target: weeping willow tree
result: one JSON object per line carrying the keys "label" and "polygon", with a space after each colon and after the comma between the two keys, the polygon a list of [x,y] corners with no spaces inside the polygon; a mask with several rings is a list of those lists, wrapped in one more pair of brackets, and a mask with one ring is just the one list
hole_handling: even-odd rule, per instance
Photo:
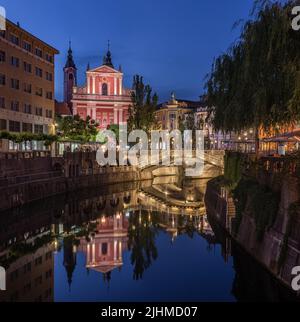
{"label": "weeping willow tree", "polygon": [[234,131],[239,132],[246,128],[262,129],[266,132],[293,124],[300,120],[300,32],[294,31],[291,27],[292,16],[291,12],[297,1],[278,1],[260,0],[255,2],[253,14],[250,19],[243,25],[240,38],[227,52],[216,59],[214,63],[206,85],[208,103],[215,128],[225,132]]}

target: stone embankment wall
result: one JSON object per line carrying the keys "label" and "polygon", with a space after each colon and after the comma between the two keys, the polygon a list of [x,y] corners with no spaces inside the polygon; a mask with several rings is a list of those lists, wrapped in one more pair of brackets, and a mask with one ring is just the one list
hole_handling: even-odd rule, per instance
{"label": "stone embankment wall", "polygon": [[[268,187],[275,193],[279,193],[280,199],[278,210],[273,223],[267,227],[261,240],[257,238],[257,222],[255,218],[255,213],[251,212],[252,207],[247,207],[243,213],[237,230],[237,220],[234,209],[234,201],[227,188],[223,187],[217,180],[212,180],[208,185],[205,198],[205,201],[209,217],[218,222],[238,243],[243,248],[282,282],[291,289],[291,282],[294,277],[291,273],[294,266],[300,266],[300,210],[299,206],[300,196],[300,180],[297,174],[295,167],[288,163],[284,163],[280,162],[281,167],[278,166],[278,159],[275,166],[272,161],[268,160],[266,167],[262,166],[256,171],[255,178],[260,184]],[[248,196],[248,203],[251,203],[251,196]],[[288,171],[284,172],[285,167]]]}
{"label": "stone embankment wall", "polygon": [[4,157],[0,157],[0,211],[21,206],[27,203],[63,193],[85,188],[100,187],[105,185],[146,180],[152,180],[153,176],[151,169],[142,171],[138,168],[129,166],[105,167],[100,167],[96,161],[96,157],[95,153],[82,153],[66,153],[63,158],[52,158],[48,156],[32,158],[21,158],[8,154]]}

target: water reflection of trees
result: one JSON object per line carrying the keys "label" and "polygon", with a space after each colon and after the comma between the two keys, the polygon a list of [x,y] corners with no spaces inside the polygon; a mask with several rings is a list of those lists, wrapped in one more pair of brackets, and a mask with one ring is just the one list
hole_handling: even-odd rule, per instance
{"label": "water reflection of trees", "polygon": [[142,279],[144,273],[158,257],[158,253],[155,241],[158,234],[158,214],[140,210],[140,211],[132,213],[129,219],[129,223],[128,236],[129,237],[128,246],[129,250],[131,250],[131,263],[134,267],[133,272],[133,278],[136,280]]}

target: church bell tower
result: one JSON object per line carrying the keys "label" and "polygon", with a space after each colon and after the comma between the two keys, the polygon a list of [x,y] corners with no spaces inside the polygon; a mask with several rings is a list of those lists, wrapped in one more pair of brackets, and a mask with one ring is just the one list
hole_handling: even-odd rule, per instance
{"label": "church bell tower", "polygon": [[73,59],[73,53],[71,47],[71,43],[70,41],[69,47],[67,61],[64,68],[64,102],[68,104],[69,107],[71,107],[71,103],[73,91],[73,87],[78,85],[77,84],[77,69]]}

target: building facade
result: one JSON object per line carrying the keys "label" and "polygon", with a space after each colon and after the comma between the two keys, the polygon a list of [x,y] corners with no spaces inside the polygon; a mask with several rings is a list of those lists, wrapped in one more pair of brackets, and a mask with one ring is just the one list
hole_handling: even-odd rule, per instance
{"label": "building facade", "polygon": [[157,119],[159,129],[162,130],[170,130],[168,131],[177,130],[180,128],[180,123],[186,121],[188,115],[194,115],[196,108],[200,106],[200,102],[191,101],[185,100],[179,100],[175,99],[175,95],[173,92],[169,101],[158,105],[157,110],[155,113],[156,121]]}
{"label": "building facade", "polygon": [[105,129],[112,124],[123,124],[127,122],[128,116],[128,110],[131,104],[131,90],[123,87],[123,75],[121,67],[119,69],[115,69],[113,64],[110,50],[109,49],[104,57],[102,66],[92,69],[88,68],[86,72],[86,84],[82,87],[76,86],[76,67],[73,60],[72,53],[69,49],[68,61],[64,70],[65,76],[65,102],[68,102],[68,98],[72,96],[71,100],[73,115],[78,115],[85,120],[88,116],[89,117],[98,123],[100,129]]}
{"label": "building facade", "polygon": [[[1,31],[0,38],[0,131],[42,133],[54,133],[54,61],[57,50],[23,29],[18,25],[7,20],[6,31]],[[26,144],[14,144],[5,140],[0,140],[0,151],[17,150],[35,150],[44,149],[44,145],[39,142],[29,142]]]}

